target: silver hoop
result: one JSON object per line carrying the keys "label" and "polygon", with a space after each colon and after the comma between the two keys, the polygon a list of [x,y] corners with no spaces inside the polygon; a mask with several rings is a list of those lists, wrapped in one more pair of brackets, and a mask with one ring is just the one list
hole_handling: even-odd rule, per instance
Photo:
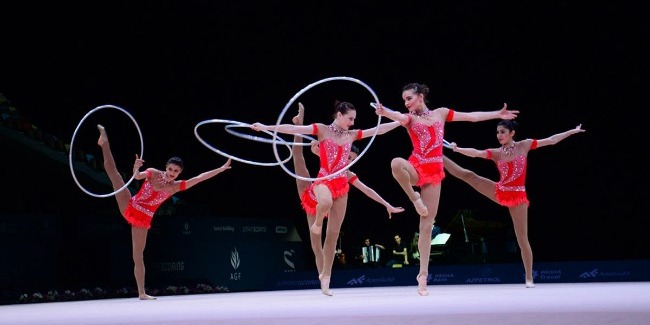
{"label": "silver hoop", "polygon": [[[322,79],[311,84],[310,84],[302,89],[292,97],[281,112],[276,123],[273,134],[273,149],[276,160],[280,161],[277,146],[278,141],[275,140],[277,137],[279,126],[281,123],[282,119],[288,110],[297,99],[308,90],[320,84],[331,81],[338,80],[352,81],[361,85],[367,89],[372,95],[376,102],[380,102],[374,91],[366,84],[358,79],[340,76],[342,77],[333,77]],[[283,170],[295,178],[312,182],[327,179],[346,171],[362,157],[369,148],[377,135],[379,130],[379,126],[381,123],[381,116],[378,116],[377,126],[368,144],[356,159],[340,170],[326,176],[314,178],[309,178],[300,176],[289,170],[284,164],[280,164]]]}
{"label": "silver hoop", "polygon": [[[261,166],[273,166],[282,165],[290,160],[292,156],[291,148],[288,143],[282,142],[289,150],[290,154],[288,158],[282,161],[280,161],[278,157],[277,162],[273,163],[268,163],[252,161],[240,158],[226,153],[222,151],[217,149],[209,144],[200,137],[198,133],[198,128],[202,125],[210,123],[224,123],[237,125],[241,127],[250,127],[251,125],[243,122],[221,119],[211,119],[202,121],[197,124],[194,129],[194,133],[197,139],[205,146],[214,152],[219,154],[227,158],[244,163],[252,165]],[[269,131],[263,131],[269,135],[276,136]]]}
{"label": "silver hoop", "polygon": [[[271,138],[265,138],[246,134],[232,130],[230,128],[239,127],[246,127],[245,125],[235,124],[229,124],[224,127],[225,131],[235,136],[245,139],[260,142],[273,144],[275,141]],[[306,139],[310,141],[310,142],[288,142],[285,140],[282,141],[283,144],[287,144],[293,146],[310,146],[311,141],[316,141],[316,139],[310,136],[302,134],[294,134]],[[277,137],[281,140],[283,138]]]}
{"label": "silver hoop", "polygon": [[77,133],[80,127],[87,118],[94,113],[99,110],[106,108],[113,108],[118,110],[124,113],[131,119],[137,130],[140,138],[140,145],[141,149],[139,158],[140,156],[141,160],[143,156],[143,137],[140,129],[138,124],[132,115],[124,109],[120,107],[113,105],[103,105],[95,108],[88,112],[81,120],[77,126],[74,132],[70,143],[69,156],[69,164],[72,175],[75,182],[79,187],[83,191],[88,194],[95,197],[103,198],[107,197],[112,196],[123,190],[127,188],[134,179],[135,173],[125,184],[125,185],[118,189],[113,192],[106,194],[99,194],[93,193],[89,191],[82,186],[78,180],[74,171],[73,164],[73,156],[72,158],[74,142]]}

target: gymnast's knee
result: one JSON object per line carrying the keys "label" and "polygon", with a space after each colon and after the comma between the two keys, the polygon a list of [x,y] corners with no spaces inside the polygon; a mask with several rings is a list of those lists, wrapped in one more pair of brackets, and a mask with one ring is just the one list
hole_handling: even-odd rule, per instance
{"label": "gymnast's knee", "polygon": [[391,162],[391,169],[394,171],[403,169],[405,165],[406,162],[407,164],[407,161],[402,158],[398,157],[399,158],[394,158]]}

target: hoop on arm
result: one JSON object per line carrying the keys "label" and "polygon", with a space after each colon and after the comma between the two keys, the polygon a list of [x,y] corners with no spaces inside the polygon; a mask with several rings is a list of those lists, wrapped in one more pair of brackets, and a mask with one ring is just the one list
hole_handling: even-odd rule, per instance
{"label": "hoop on arm", "polygon": [[[322,79],[306,86],[294,95],[285,106],[278,117],[273,134],[273,149],[276,160],[280,161],[280,160],[277,148],[277,137],[279,126],[281,123],[282,119],[288,110],[297,99],[308,90],[316,86],[329,81],[341,80],[354,82],[366,88],[372,95],[376,102],[380,102],[373,89],[363,82],[357,79],[348,77],[340,76],[342,77],[333,77]],[[377,126],[368,144],[356,159],[340,170],[326,176],[314,178],[302,177],[289,170],[284,164],[280,164],[283,170],[295,178],[312,182],[327,179],[346,171],[360,159],[370,147],[376,136],[379,130],[378,126],[381,124],[381,116],[378,115]]]}
{"label": "hoop on arm", "polygon": [[[232,130],[232,128],[239,127],[246,127],[246,124],[227,124],[224,128],[227,132],[235,136],[245,139],[260,142],[273,144],[274,142],[273,138],[264,138]],[[278,136],[279,139],[281,139],[283,144],[287,145],[295,146],[293,145],[300,146],[310,146],[310,142],[289,142],[285,140]],[[310,136],[302,134],[294,134],[310,141],[316,141],[316,139]]]}
{"label": "hoop on arm", "polygon": [[[240,127],[249,127],[252,125],[237,121],[221,119],[211,119],[209,120],[205,120],[197,123],[194,129],[194,133],[197,139],[205,146],[214,152],[219,154],[227,158],[244,163],[252,165],[261,166],[273,166],[282,165],[287,162],[292,158],[292,154],[290,144],[281,140],[284,145],[288,148],[290,153],[289,157],[282,161],[277,158],[277,162],[271,163],[260,162],[248,160],[231,155],[220,150],[212,146],[202,139],[198,133],[198,128],[204,124],[217,123],[225,123],[229,125],[236,125]],[[266,133],[275,137],[277,136],[268,131],[263,131]]]}
{"label": "hoop on arm", "polygon": [[74,141],[76,137],[78,131],[81,126],[86,119],[95,112],[105,108],[111,108],[116,109],[122,112],[128,116],[132,121],[138,132],[140,139],[140,146],[141,148],[139,157],[142,159],[143,155],[143,137],[141,131],[137,122],[134,118],[129,112],[122,108],[114,105],[103,105],[95,108],[90,111],[82,118],[74,131],[70,144],[69,155],[69,164],[72,175],[75,182],[79,187],[83,191],[88,194],[95,197],[102,198],[112,196],[123,190],[127,188],[134,179],[134,174],[125,184],[125,185],[118,189],[113,192],[106,194],[97,194],[89,191],[82,186],[78,180],[74,171],[72,154],[73,154]]}

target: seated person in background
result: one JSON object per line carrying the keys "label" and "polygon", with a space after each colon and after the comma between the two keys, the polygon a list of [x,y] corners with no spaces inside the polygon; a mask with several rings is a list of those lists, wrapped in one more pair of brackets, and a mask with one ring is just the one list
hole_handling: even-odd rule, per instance
{"label": "seated person in background", "polygon": [[415,232],[412,240],[410,244],[410,246],[411,258],[415,265],[419,264],[420,259],[419,252],[418,248],[419,234],[418,232]]}
{"label": "seated person in background", "polygon": [[334,268],[341,269],[349,268],[350,267],[347,262],[345,252],[340,248],[338,248],[335,253],[335,260],[333,266]]}
{"label": "seated person in background", "polygon": [[366,238],[361,248],[361,254],[359,258],[363,266],[370,267],[378,267],[381,255],[380,250],[385,250],[384,246],[380,244],[371,244],[370,238]]}
{"label": "seated person in background", "polygon": [[387,264],[388,267],[393,267],[393,265],[398,264],[409,265],[407,246],[403,242],[402,244],[401,238],[399,234],[395,234],[394,239],[394,243],[392,249],[392,255],[390,259]]}
{"label": "seated person in background", "polygon": [[431,238],[434,239],[437,235],[442,233],[442,232],[441,228],[434,224],[432,227],[432,233]]}

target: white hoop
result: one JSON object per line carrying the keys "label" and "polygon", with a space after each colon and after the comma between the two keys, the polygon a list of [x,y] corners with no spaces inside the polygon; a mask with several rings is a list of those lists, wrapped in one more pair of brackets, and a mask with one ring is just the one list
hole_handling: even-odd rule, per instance
{"label": "white hoop", "polygon": [[[443,139],[443,146],[446,148],[451,148],[451,145],[447,140]],[[371,106],[374,108],[377,108],[375,102],[371,102],[370,105]],[[389,108],[385,106],[384,106],[385,108],[389,109],[391,108]]]}
{"label": "white hoop", "polygon": [[[273,139],[277,138],[278,129],[283,117],[294,102],[304,93],[308,90],[320,84],[335,80],[342,80],[351,81],[359,84],[366,88],[372,95],[376,102],[380,102],[374,91],[366,84],[358,79],[347,77],[330,77],[315,82],[305,87],[293,96],[285,106],[279,116],[273,132],[274,137]],[[284,171],[295,178],[312,182],[327,179],[346,171],[360,159],[370,147],[376,136],[379,130],[379,126],[381,123],[381,116],[378,116],[377,126],[369,142],[362,152],[358,156],[356,159],[340,170],[326,176],[314,178],[309,178],[300,176],[289,170],[284,164],[280,164]],[[280,160],[277,148],[277,141],[273,140],[273,149],[277,161]]]}
{"label": "white hoop", "polygon": [[[197,139],[205,146],[211,150],[227,158],[251,165],[264,166],[273,166],[282,165],[291,159],[292,155],[291,148],[288,143],[282,143],[289,149],[290,153],[289,157],[283,161],[278,160],[277,162],[272,163],[268,163],[252,161],[240,158],[226,153],[217,149],[210,145],[199,136],[198,131],[198,127],[205,124],[212,123],[224,123],[237,125],[243,127],[250,127],[251,125],[246,123],[235,121],[220,119],[203,120],[197,124],[194,129],[194,133]],[[269,131],[263,131],[270,135],[275,136]]]}
{"label": "white hoop", "polygon": [[69,154],[69,164],[72,175],[75,182],[79,187],[83,191],[88,194],[95,197],[103,198],[107,197],[112,196],[123,190],[127,188],[134,179],[135,173],[125,184],[125,185],[111,193],[105,194],[99,194],[93,193],[87,190],[82,186],[78,180],[74,171],[73,164],[73,153],[74,141],[77,133],[80,127],[87,118],[92,114],[99,110],[106,108],[113,108],[123,112],[125,114],[131,119],[137,130],[140,138],[140,145],[141,149],[139,158],[140,156],[141,160],[143,156],[143,139],[141,131],[138,124],[132,115],[124,109],[117,106],[111,105],[103,105],[95,108],[88,112],[81,120],[77,126],[74,132],[70,143]]}
{"label": "white hoop", "polygon": [[[230,128],[237,127],[246,127],[245,125],[235,124],[228,124],[224,128],[227,132],[235,136],[245,139],[260,142],[273,144],[275,141],[271,138],[264,138],[256,136],[246,134],[232,130]],[[293,146],[309,146],[311,141],[316,141],[316,139],[310,136],[302,134],[296,134],[296,135],[306,139],[310,141],[310,142],[289,142],[279,137],[278,138],[283,140],[282,143],[287,144]]]}

